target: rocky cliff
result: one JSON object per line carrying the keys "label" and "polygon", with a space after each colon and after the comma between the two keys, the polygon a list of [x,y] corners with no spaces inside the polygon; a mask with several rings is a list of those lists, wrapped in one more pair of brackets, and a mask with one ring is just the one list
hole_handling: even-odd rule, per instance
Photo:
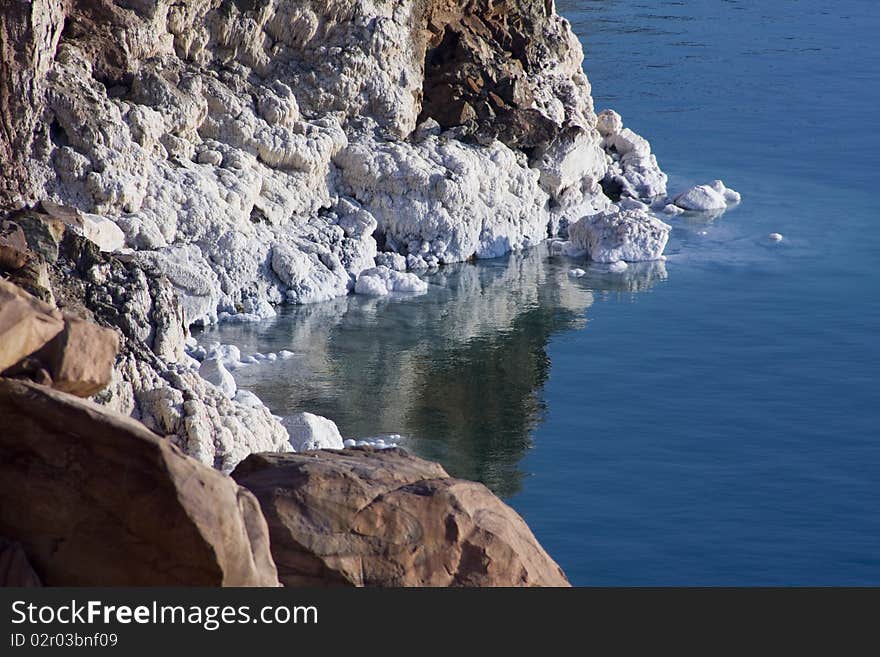
{"label": "rocky cliff", "polygon": [[243,320],[272,316],[278,302],[308,303],[375,287],[375,265],[390,265],[381,272],[382,289],[393,289],[396,275],[475,257],[492,257],[539,242],[624,199],[633,215],[620,222],[612,212],[586,224],[575,249],[595,248],[597,258],[650,259],[662,253],[669,227],[644,215],[645,202],[665,195],[665,180],[646,141],[623,126],[616,113],[594,114],[579,43],[551,2],[530,0],[48,0],[9,0],[0,7],[0,216],[27,257],[3,266],[29,289],[119,332],[122,346],[112,386],[98,400],[139,419],[204,462],[228,471],[249,452],[287,450],[286,432],[264,406],[233,398],[198,374],[183,345],[191,325],[231,318]]}

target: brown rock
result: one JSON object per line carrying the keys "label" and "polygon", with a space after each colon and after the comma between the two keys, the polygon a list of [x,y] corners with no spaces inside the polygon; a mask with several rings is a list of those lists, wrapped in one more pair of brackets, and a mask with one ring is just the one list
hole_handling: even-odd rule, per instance
{"label": "brown rock", "polygon": [[60,244],[70,222],[46,214],[33,211],[21,211],[13,214],[14,220],[22,229],[29,249],[46,262],[51,264],[57,262]]}
{"label": "brown rock", "polygon": [[0,280],[0,372],[4,371],[35,352],[45,345],[63,330],[64,324],[60,313],[47,304],[34,298],[13,284]]}
{"label": "brown rock", "polygon": [[53,380],[53,388],[82,397],[94,395],[108,385],[111,379],[116,355],[119,347],[119,340],[116,332],[72,316],[64,315],[64,330],[48,343],[38,357],[47,364]]}
{"label": "brown rock", "polygon": [[39,578],[30,565],[22,547],[19,543],[0,537],[0,587],[38,587],[42,585]]}
{"label": "brown rock", "polygon": [[521,517],[481,484],[450,478],[440,465],[423,460],[398,449],[357,448],[300,453],[251,455],[237,467],[232,476],[256,495],[269,525],[273,554],[282,583],[288,586],[569,586],[563,572],[542,548]]}
{"label": "brown rock", "polygon": [[0,431],[0,534],[20,541],[32,565],[46,585],[131,585],[277,586],[277,574],[269,553],[267,528],[252,495],[226,476],[194,460],[135,421],[87,401],[31,383],[0,379],[0,418],[15,430]]}
{"label": "brown rock", "polygon": [[0,223],[0,271],[14,271],[21,268],[27,261],[29,257],[28,247],[24,232],[20,226],[15,223],[8,221],[4,221]]}

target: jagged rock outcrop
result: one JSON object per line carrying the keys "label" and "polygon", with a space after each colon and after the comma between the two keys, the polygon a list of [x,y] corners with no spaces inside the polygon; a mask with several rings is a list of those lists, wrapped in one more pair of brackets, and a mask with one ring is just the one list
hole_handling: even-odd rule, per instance
{"label": "jagged rock outcrop", "polygon": [[[111,255],[102,252],[97,244],[82,236],[78,223],[59,219],[61,210],[53,207],[56,217],[39,211],[14,212],[8,223],[22,228],[27,244],[27,265],[7,274],[16,282],[54,303],[36,300],[9,283],[0,283],[0,332],[4,337],[0,350],[0,371],[45,383],[84,396],[94,395],[112,408],[139,419],[161,435],[170,436],[180,447],[206,464],[228,471],[250,452],[290,449],[286,430],[263,404],[240,404],[196,373],[197,363],[186,357],[183,350],[186,328],[179,301],[168,279],[143,270],[126,254]],[[64,312],[53,309],[56,298]],[[81,321],[96,322],[101,328]]]}
{"label": "jagged rock outcrop", "polygon": [[235,469],[233,477],[257,496],[269,526],[272,553],[283,585],[292,586],[569,586],[564,574],[541,547],[522,519],[481,484],[450,478],[441,465],[425,461],[396,448],[379,450],[367,446],[338,451],[325,450],[300,454],[263,454],[250,456]]}
{"label": "jagged rock outcrop", "polygon": [[0,431],[0,535],[19,541],[44,585],[142,585],[275,586],[279,581],[270,555],[268,529],[253,495],[222,474],[195,461],[135,421],[84,400],[32,383],[0,378],[0,418],[15,430]]}
{"label": "jagged rock outcrop", "polygon": [[[366,0],[342,0],[319,4],[277,0],[264,3],[150,0],[134,4],[107,0],[42,0],[19,12],[16,6],[0,13],[3,48],[24,54],[8,58],[0,99],[7,126],[2,147],[27,166],[12,166],[0,202],[5,209],[33,205],[45,198],[117,224],[142,267],[167,275],[181,298],[186,322],[209,321],[263,301],[313,301],[350,291],[359,272],[374,265],[376,221],[383,247],[417,257],[416,265],[495,255],[545,238],[555,212],[585,205],[598,210],[607,203],[598,185],[606,168],[579,45],[568,24],[547,3],[525,0],[453,2],[438,0],[387,5]],[[418,117],[448,131],[439,136],[416,131]],[[380,163],[390,186],[368,174]],[[413,220],[398,226],[394,216],[415,211]],[[471,178],[499,179],[482,189]]]}

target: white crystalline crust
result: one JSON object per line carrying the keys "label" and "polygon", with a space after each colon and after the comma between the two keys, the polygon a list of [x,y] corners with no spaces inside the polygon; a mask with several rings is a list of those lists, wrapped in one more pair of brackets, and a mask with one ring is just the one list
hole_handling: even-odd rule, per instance
{"label": "white crystalline crust", "polygon": [[286,418],[284,423],[290,435],[290,442],[296,451],[323,449],[342,449],[344,446],[342,437],[335,423],[326,418],[306,412],[302,412]]}
{"label": "white crystalline crust", "polygon": [[[353,292],[374,295],[424,292],[426,285],[413,271],[474,258],[486,258],[529,247],[556,235],[569,236],[559,250],[605,263],[660,258],[669,227],[648,214],[647,205],[666,195],[666,179],[647,143],[610,110],[595,116],[588,82],[581,68],[582,50],[567,21],[554,14],[514,0],[510,6],[540,24],[527,46],[540,65],[521,78],[532,123],[550,127],[544,140],[524,148],[511,139],[478,137],[459,127],[444,129],[431,117],[421,123],[426,48],[436,31],[428,21],[442,21],[446,5],[335,0],[320,4],[288,0],[255,3],[152,0],[113,4],[115,59],[89,51],[89,40],[62,36],[63,15],[45,16],[33,47],[51,54],[38,66],[48,128],[35,143],[22,205],[55,204],[80,211],[83,235],[136,267],[139,284],[130,314],[146,317],[141,333],[156,359],[119,358],[114,384],[101,400],[138,417],[203,461],[227,470],[250,451],[288,449],[287,430],[247,391],[237,390],[231,371],[250,363],[289,355],[235,356],[184,342],[191,326],[223,321],[259,321],[273,317],[277,303],[316,303]],[[700,206],[699,192],[687,192],[665,207]],[[162,289],[162,308],[146,289],[148,278]],[[711,190],[730,204],[734,192]],[[125,66],[125,76],[111,66]]]}
{"label": "white crystalline crust", "polygon": [[655,260],[660,259],[668,239],[671,227],[641,209],[623,210],[612,208],[612,210],[583,218],[569,228],[570,242],[576,247],[585,251],[590,260],[600,263],[635,262]]}

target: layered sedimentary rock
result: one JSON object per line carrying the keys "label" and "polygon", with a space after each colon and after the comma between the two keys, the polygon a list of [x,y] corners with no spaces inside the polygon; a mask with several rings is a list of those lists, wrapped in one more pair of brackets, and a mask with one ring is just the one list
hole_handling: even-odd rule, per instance
{"label": "layered sedimentary rock", "polygon": [[[0,535],[18,540],[41,581],[48,585],[146,585],[277,586],[277,574],[269,552],[267,527],[254,497],[226,476],[191,459],[135,421],[78,398],[32,383],[0,379],[0,418],[15,430],[0,431]],[[27,579],[27,571],[18,560],[14,570],[19,578]]]}
{"label": "layered sedimentary rock", "polygon": [[564,574],[538,543],[522,519],[481,484],[450,478],[440,465],[422,460],[398,449],[375,450],[366,446],[340,451],[324,451],[300,454],[253,454],[236,468],[232,476],[256,495],[269,525],[272,552],[282,584],[295,586],[569,586]]}

